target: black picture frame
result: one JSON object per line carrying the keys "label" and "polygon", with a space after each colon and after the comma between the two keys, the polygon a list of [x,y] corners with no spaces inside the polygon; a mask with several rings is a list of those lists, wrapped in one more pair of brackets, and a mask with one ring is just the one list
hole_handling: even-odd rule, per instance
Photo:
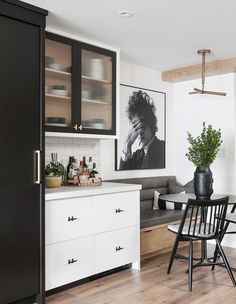
{"label": "black picture frame", "polygon": [[[120,101],[119,122],[120,120],[119,129],[119,138],[115,140],[115,171],[134,170],[161,169],[163,169],[166,167],[166,94],[165,92],[148,89],[125,84],[120,84]],[[128,117],[128,112],[127,112],[129,100],[133,93],[135,94],[140,90],[146,97],[146,93],[150,98],[150,103],[154,105],[154,109],[153,112],[157,120],[157,125],[158,129],[155,133],[152,142],[153,143],[152,148],[150,143],[148,151],[153,152],[154,147],[155,145],[155,149],[161,150],[161,153],[152,153],[152,156],[157,159],[154,162],[150,160],[147,165],[143,162],[142,166],[136,165],[135,158],[141,149],[141,140],[138,136],[132,146],[132,153],[128,155],[124,153],[122,148],[127,137],[128,132],[129,128],[132,128],[132,124]],[[124,162],[123,159],[126,160],[128,165],[123,166]]]}

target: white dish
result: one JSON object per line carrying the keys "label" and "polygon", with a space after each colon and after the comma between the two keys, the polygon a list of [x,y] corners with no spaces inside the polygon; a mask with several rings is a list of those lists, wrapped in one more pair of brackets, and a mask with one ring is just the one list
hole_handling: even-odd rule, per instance
{"label": "white dish", "polygon": [[105,125],[102,123],[91,123],[90,127],[94,128],[95,129],[105,129]]}
{"label": "white dish", "polygon": [[90,92],[88,91],[82,91],[82,99],[90,99]]}
{"label": "white dish", "polygon": [[68,127],[68,125],[67,124],[53,123],[45,123],[46,126],[51,126],[64,127]]}
{"label": "white dish", "polygon": [[54,95],[67,97],[68,95],[68,91],[66,90],[62,90],[54,89],[52,90],[51,90],[50,94]]}
{"label": "white dish", "polygon": [[51,69],[61,71],[62,69],[62,68],[61,64],[55,63],[51,63],[47,66]]}
{"label": "white dish", "polygon": [[90,59],[90,76],[95,79],[99,80],[103,80],[104,78],[104,61],[102,59],[96,58],[92,58],[94,59]]}

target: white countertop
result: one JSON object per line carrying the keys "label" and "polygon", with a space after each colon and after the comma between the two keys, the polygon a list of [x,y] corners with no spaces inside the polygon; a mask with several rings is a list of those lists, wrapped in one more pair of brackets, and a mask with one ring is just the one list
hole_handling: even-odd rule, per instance
{"label": "white countertop", "polygon": [[88,196],[95,195],[113,193],[129,191],[141,190],[143,186],[136,184],[112,183],[113,182],[111,182],[103,182],[101,186],[82,187],[76,186],[63,186],[59,188],[46,188],[45,194],[46,193],[45,197],[46,201],[51,200],[67,198],[78,197]]}

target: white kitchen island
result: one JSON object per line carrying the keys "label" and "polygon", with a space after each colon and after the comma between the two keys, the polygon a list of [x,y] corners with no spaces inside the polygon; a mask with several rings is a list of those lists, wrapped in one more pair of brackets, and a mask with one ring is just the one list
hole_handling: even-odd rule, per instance
{"label": "white kitchen island", "polygon": [[140,195],[141,185],[115,183],[107,182],[103,182],[102,186],[90,187],[78,187],[74,186],[46,189],[46,258],[46,290],[50,290],[117,267],[132,263],[133,268],[140,269]]}

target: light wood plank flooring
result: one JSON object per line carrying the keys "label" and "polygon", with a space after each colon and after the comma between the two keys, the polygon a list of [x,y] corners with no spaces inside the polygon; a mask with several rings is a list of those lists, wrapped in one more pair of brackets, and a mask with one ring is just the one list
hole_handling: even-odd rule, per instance
{"label": "light wood plank flooring", "polygon": [[[158,257],[154,257],[147,260],[142,263],[142,268],[140,272],[135,270],[129,269],[68,290],[49,297],[46,302],[48,304],[162,304],[223,304],[232,304],[236,303],[236,290],[233,286],[226,270],[222,268],[217,267],[213,273],[209,267],[201,267],[194,270],[193,279],[193,292],[188,292],[187,275],[185,272],[187,265],[186,261],[176,260],[174,262],[171,274],[167,276],[166,271],[168,263],[169,254],[164,254]],[[236,249],[224,248],[232,267],[236,267]],[[195,244],[194,252],[196,257],[199,252],[199,246]],[[187,248],[183,248],[178,251],[187,255]]]}

